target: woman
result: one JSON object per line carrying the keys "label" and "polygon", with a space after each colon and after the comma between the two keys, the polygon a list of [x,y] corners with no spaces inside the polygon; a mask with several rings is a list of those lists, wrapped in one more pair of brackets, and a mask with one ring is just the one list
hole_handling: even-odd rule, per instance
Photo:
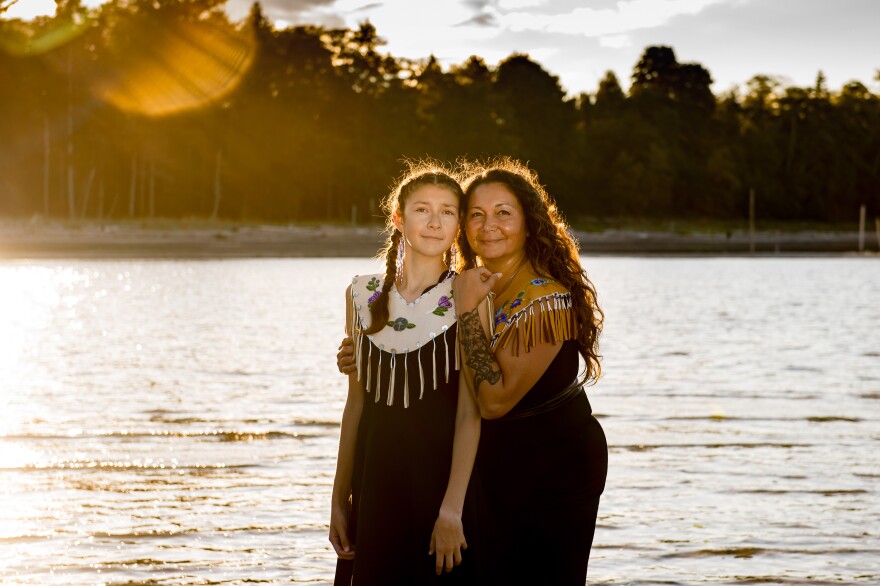
{"label": "woman", "polygon": [[342,420],[337,469],[333,487],[329,538],[339,558],[336,584],[373,585],[472,584],[474,567],[461,559],[467,546],[462,519],[467,489],[479,439],[480,419],[472,394],[458,381],[455,316],[451,301],[454,275],[451,249],[458,231],[461,188],[453,177],[441,168],[413,168],[385,201],[390,235],[385,249],[386,273],[355,277],[346,293],[347,331],[353,337],[357,369],[349,377],[349,389]]}
{"label": "woman", "polygon": [[[459,239],[466,269],[454,283],[463,376],[476,396],[483,422],[475,472],[481,484],[480,561],[490,585],[526,584],[584,585],[599,503],[607,471],[607,445],[600,425],[594,418],[582,385],[599,376],[597,341],[603,318],[592,283],[580,265],[577,248],[557,210],[531,170],[510,159],[501,159],[473,174],[465,184],[463,234]],[[578,354],[586,363],[584,377],[578,381]]]}

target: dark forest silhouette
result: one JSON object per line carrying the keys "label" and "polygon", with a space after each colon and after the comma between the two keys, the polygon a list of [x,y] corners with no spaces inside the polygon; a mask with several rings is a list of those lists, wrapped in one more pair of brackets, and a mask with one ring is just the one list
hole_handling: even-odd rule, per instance
{"label": "dark forest silhouette", "polygon": [[785,87],[776,77],[755,76],[741,93],[712,94],[710,73],[698,63],[679,63],[671,47],[649,46],[635,66],[628,94],[610,71],[593,94],[567,97],[557,78],[525,54],[513,54],[492,68],[476,55],[444,72],[433,57],[414,62],[382,53],[382,40],[369,22],[353,30],[308,26],[274,30],[256,3],[244,23],[229,23],[221,0],[116,0],[90,11],[77,0],[58,0],[58,15],[29,22],[0,20],[0,216],[104,219],[163,217],[209,217],[250,221],[351,221],[366,222],[401,167],[400,158],[429,156],[442,160],[503,154],[530,161],[570,219],[589,216],[738,219],[747,216],[749,188],[758,194],[758,215],[765,219],[827,222],[854,221],[863,203],[871,216],[880,215],[880,98],[857,80],[829,91],[820,72],[813,87]]}

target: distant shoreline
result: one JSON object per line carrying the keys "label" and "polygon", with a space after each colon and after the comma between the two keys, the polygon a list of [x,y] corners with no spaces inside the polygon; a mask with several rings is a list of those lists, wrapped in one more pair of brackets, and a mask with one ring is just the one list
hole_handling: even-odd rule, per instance
{"label": "distant shoreline", "polygon": [[[373,226],[314,226],[224,223],[198,220],[186,221],[159,220],[150,222],[117,222],[105,224],[31,221],[0,221],[0,259],[29,259],[222,258],[373,257],[383,244],[382,230]],[[596,232],[573,231],[583,254],[670,255],[749,255],[750,235],[745,230],[692,232],[688,233],[654,230],[613,229]],[[783,230],[762,230],[755,233],[755,253],[759,255],[792,254],[831,254],[854,253],[858,252],[858,235],[857,231]],[[878,242],[874,232],[867,232],[865,240],[865,252],[877,254]]]}

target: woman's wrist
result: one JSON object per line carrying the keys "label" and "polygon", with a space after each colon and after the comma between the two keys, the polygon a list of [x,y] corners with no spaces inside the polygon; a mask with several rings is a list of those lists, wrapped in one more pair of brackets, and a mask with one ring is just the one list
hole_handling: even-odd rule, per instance
{"label": "woman's wrist", "polygon": [[456,299],[456,311],[457,317],[470,313],[479,307],[479,306],[483,299],[470,299],[466,298],[460,301]]}

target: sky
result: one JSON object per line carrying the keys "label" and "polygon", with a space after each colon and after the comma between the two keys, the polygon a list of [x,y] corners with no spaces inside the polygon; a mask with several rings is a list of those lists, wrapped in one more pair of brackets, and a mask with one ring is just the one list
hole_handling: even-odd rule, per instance
{"label": "sky", "polygon": [[[299,24],[354,27],[368,19],[387,42],[383,50],[395,56],[417,59],[433,54],[445,66],[461,63],[474,53],[493,66],[513,52],[527,53],[558,78],[569,95],[595,91],[601,78],[611,69],[627,89],[632,69],[647,45],[666,45],[674,48],[679,62],[698,62],[711,72],[715,94],[743,85],[757,73],[780,77],[785,85],[813,86],[819,69],[824,73],[829,89],[836,90],[851,80],[859,80],[875,92],[880,92],[880,84],[875,78],[880,65],[880,0],[262,0],[264,12],[279,28]],[[6,17],[27,17],[54,12],[54,0],[19,0]],[[237,20],[245,17],[253,0],[227,0],[227,12]],[[101,0],[84,0],[90,6],[101,4]]]}

